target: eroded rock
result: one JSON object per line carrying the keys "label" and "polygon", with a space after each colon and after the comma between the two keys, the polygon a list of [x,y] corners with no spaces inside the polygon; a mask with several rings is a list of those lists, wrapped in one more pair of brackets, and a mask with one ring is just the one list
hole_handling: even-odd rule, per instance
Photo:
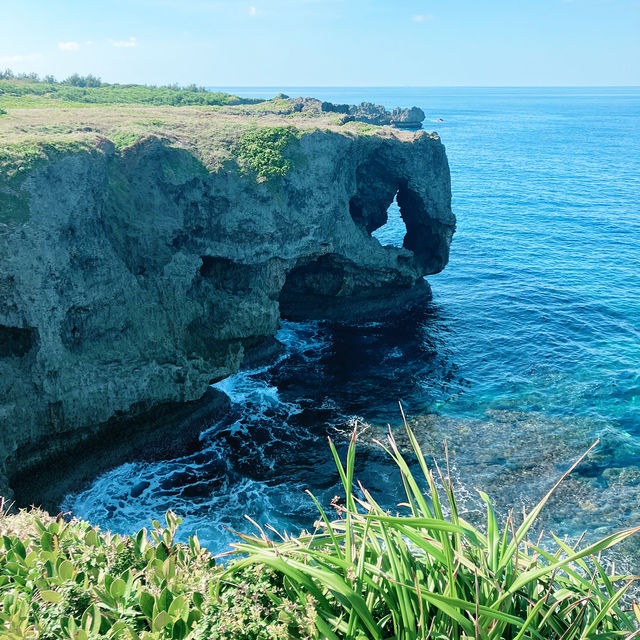
{"label": "eroded rock", "polygon": [[[104,140],[92,151],[69,154],[32,170],[20,186],[29,213],[0,226],[0,464],[5,492],[9,483],[30,500],[34,495],[18,486],[34,470],[77,465],[87,450],[99,451],[106,442],[144,442],[161,423],[169,424],[180,407],[201,398],[211,383],[236,372],[247,354],[272,340],[282,313],[297,317],[369,314],[426,292],[423,276],[443,269],[456,223],[450,207],[449,171],[445,151],[436,135],[388,133],[365,136],[317,131],[300,136],[293,169],[283,178],[264,182],[229,167],[209,174],[188,151],[151,137],[120,153]],[[396,194],[408,230],[403,248],[383,247],[370,233],[387,221],[386,210]],[[202,415],[224,410],[224,401],[210,399]],[[144,428],[142,441],[132,438]]]}

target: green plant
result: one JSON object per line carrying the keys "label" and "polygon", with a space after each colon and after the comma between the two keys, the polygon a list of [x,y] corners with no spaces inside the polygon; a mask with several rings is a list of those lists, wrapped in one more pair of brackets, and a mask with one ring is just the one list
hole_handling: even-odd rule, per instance
{"label": "green plant", "polygon": [[75,73],[70,76],[64,80],[60,83],[78,87],[100,87],[102,83],[101,84],[101,79],[90,74],[86,76],[81,76]]}
{"label": "green plant", "polygon": [[190,87],[169,86],[161,87],[138,85],[106,84],[90,74],[83,77],[75,74],[62,82],[50,82],[30,77],[20,78],[12,77],[0,78],[0,101],[10,97],[24,98],[37,96],[44,99],[34,106],[42,106],[48,103],[59,101],[82,104],[137,104],[182,106],[187,105],[197,105],[201,106],[216,105],[253,104],[264,100],[237,97],[229,94]]}
{"label": "green plant", "polygon": [[7,113],[8,112],[4,109],[0,107],[0,116],[6,115]]}
{"label": "green plant", "polygon": [[7,638],[65,638],[83,640],[90,638],[192,638],[192,628],[203,615],[202,607],[208,588],[208,578],[216,563],[208,553],[201,549],[196,537],[191,538],[188,545],[175,544],[174,538],[180,519],[168,511],[165,529],[156,521],[150,535],[144,528],[134,537],[123,537],[101,534],[86,523],[66,523],[61,519],[42,519],[35,515],[28,536],[4,535],[0,547],[0,595],[2,599],[0,618]]}
{"label": "green plant", "polygon": [[241,170],[249,170],[257,174],[260,178],[267,179],[285,176],[294,167],[290,152],[290,145],[299,139],[299,133],[292,127],[272,127],[252,128],[241,136],[236,147],[236,157]]}
{"label": "green plant", "polygon": [[[479,493],[486,506],[485,531],[479,530],[459,516],[450,478],[437,471],[436,477],[428,467],[417,441],[405,421],[406,431],[419,469],[427,484],[424,491],[390,432],[387,445],[381,445],[397,465],[407,498],[400,515],[389,515],[362,486],[354,492],[355,433],[350,443],[344,467],[332,442],[331,448],[346,496],[338,519],[331,520],[315,498],[322,521],[315,533],[274,542],[262,536],[241,536],[243,541],[235,545],[236,553],[248,556],[228,568],[229,576],[255,563],[269,567],[283,576],[290,599],[302,602],[311,595],[315,601],[317,630],[321,637],[338,640],[445,638],[493,640],[619,638],[636,636],[633,619],[620,608],[619,602],[635,578],[631,576],[607,575],[598,558],[600,553],[637,532],[639,528],[625,530],[579,550],[554,537],[557,548],[553,552],[526,539],[531,526],[559,483],[584,457],[574,464],[517,528],[510,514],[501,531],[488,495]],[[442,502],[436,484],[438,477],[447,500]]]}
{"label": "green plant", "polygon": [[[314,626],[312,601],[303,609],[298,603],[288,600],[280,575],[263,567],[240,570],[234,579],[221,581],[224,571],[193,535],[186,545],[175,541],[181,519],[171,512],[166,513],[164,526],[154,520],[152,530],[143,529],[134,536],[120,536],[101,532],[85,522],[57,520],[40,511],[5,514],[0,506],[0,637],[7,640],[92,640],[100,638],[130,640],[199,640],[209,638],[220,640],[286,640],[290,638],[311,638]],[[297,613],[295,622],[289,621],[288,613]]]}
{"label": "green plant", "polygon": [[288,598],[282,575],[264,566],[255,565],[235,571],[233,580],[223,580],[218,583],[219,591],[205,615],[198,624],[195,635],[196,640],[209,640],[210,638],[234,640],[246,640],[307,639],[316,638],[314,601],[310,595],[303,601],[293,601]]}
{"label": "green plant", "polygon": [[[102,532],[85,522],[52,517],[38,510],[7,514],[0,504],[0,637],[10,640],[208,640],[368,640],[466,639],[487,640],[561,640],[631,638],[638,634],[635,622],[640,620],[640,606],[629,614],[619,605],[634,577],[606,574],[598,554],[639,530],[626,530],[578,550],[557,539],[554,552],[526,540],[532,524],[557,486],[580,461],[567,472],[518,527],[510,515],[501,531],[488,496],[480,494],[487,506],[486,528],[480,531],[459,516],[449,475],[431,472],[409,427],[408,439],[425,483],[425,491],[392,436],[385,449],[397,464],[406,494],[403,514],[389,516],[363,487],[354,490],[356,439],[352,437],[344,466],[333,443],[331,449],[346,493],[337,518],[331,521],[317,501],[322,523],[314,533],[272,542],[265,536],[242,536],[227,568],[219,566],[194,535],[186,544],[175,541],[181,519],[169,511],[162,526],[157,520],[131,537]],[[436,483],[440,483],[447,499],[442,503]]]}
{"label": "green plant", "polygon": [[138,134],[131,132],[119,132],[112,134],[111,138],[117,150],[122,150],[135,144],[142,136]]}

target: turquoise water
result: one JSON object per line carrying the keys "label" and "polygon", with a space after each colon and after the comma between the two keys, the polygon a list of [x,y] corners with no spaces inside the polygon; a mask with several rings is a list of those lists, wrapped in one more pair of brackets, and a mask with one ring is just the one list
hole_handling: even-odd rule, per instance
{"label": "turquoise water", "polygon": [[[271,367],[239,374],[219,384],[233,398],[232,414],[203,434],[201,449],[176,460],[125,465],[106,474],[83,491],[65,498],[63,507],[115,531],[133,531],[170,507],[186,516],[184,535],[196,529],[210,547],[221,550],[233,537],[224,527],[251,529],[243,515],[293,531],[314,524],[315,512],[301,491],[308,487],[328,502],[338,489],[325,442],[328,434],[342,444],[355,422],[363,430],[359,478],[391,505],[397,499],[394,469],[372,443],[387,427],[400,428],[397,402],[401,400],[426,451],[441,460],[444,440],[448,442],[461,501],[472,518],[479,506],[473,488],[487,489],[502,509],[531,505],[596,437],[602,441],[595,453],[565,485],[547,511],[545,526],[574,536],[586,528],[590,537],[624,526],[640,525],[640,89],[343,89],[282,89],[290,95],[312,95],[337,102],[373,101],[389,107],[419,105],[427,114],[425,128],[438,131],[446,147],[451,168],[454,210],[459,222],[446,271],[430,278],[434,299],[399,320],[361,324],[285,323],[279,335],[288,353]],[[376,234],[384,245],[402,241],[403,225],[392,206],[389,224]],[[273,96],[277,89],[233,91],[244,95]]]}

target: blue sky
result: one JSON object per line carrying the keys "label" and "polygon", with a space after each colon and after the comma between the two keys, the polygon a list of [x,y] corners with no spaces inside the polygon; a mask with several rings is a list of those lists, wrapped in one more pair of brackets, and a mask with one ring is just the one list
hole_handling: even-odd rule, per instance
{"label": "blue sky", "polygon": [[218,86],[405,86],[640,85],[640,0],[439,0],[166,0],[0,0],[0,68],[53,74],[60,79],[74,72],[95,74],[110,82],[173,83]]}

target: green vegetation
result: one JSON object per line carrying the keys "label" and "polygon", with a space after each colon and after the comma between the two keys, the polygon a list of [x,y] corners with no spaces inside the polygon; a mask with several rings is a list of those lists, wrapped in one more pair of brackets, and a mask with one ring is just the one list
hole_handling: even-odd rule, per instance
{"label": "green vegetation", "polygon": [[302,609],[298,602],[289,600],[281,577],[269,570],[250,568],[238,571],[231,581],[194,536],[187,544],[175,543],[175,534],[181,519],[169,512],[166,516],[166,528],[154,521],[152,531],[141,530],[136,536],[123,537],[100,533],[85,522],[66,522],[36,511],[0,516],[0,621],[2,638],[9,640],[85,640],[101,638],[133,640],[180,639],[261,640],[310,637],[313,627],[313,608]]}
{"label": "green vegetation", "polygon": [[[407,462],[392,435],[384,448],[397,464],[407,499],[395,516],[381,508],[363,486],[354,487],[356,440],[352,437],[344,466],[333,444],[329,443],[344,487],[344,500],[333,504],[339,516],[332,520],[313,497],[322,517],[314,533],[272,542],[261,529],[261,536],[241,536],[230,565],[221,568],[193,536],[186,545],[174,541],[180,520],[169,511],[165,528],[153,521],[153,530],[123,537],[100,532],[86,523],[54,519],[39,511],[0,516],[0,616],[6,639],[87,640],[94,638],[146,640],[167,638],[257,640],[311,639],[362,640],[474,639],[479,640],[565,640],[636,637],[640,606],[628,614],[619,603],[635,578],[605,572],[599,554],[639,531],[626,530],[580,549],[554,537],[555,551],[527,539],[533,523],[556,488],[584,457],[578,460],[518,526],[510,514],[501,531],[488,496],[480,494],[486,505],[486,523],[482,531],[459,517],[450,478],[436,467],[436,475],[428,467],[412,431],[407,427],[408,444],[416,460]],[[418,479],[410,469],[414,465],[425,479]]]}
{"label": "green vegetation", "polygon": [[245,171],[252,171],[260,177],[266,179],[285,176],[293,167],[293,162],[290,145],[295,141],[299,140],[300,134],[292,127],[277,126],[273,127],[251,128],[240,137],[236,147],[236,158],[241,169]]}
{"label": "green vegetation", "polygon": [[116,132],[110,136],[111,140],[115,144],[116,149],[121,150],[134,144],[142,137],[133,132]]}
{"label": "green vegetation", "polygon": [[[303,134],[318,131],[339,133],[349,138],[379,134],[381,128],[359,122],[344,123],[331,112],[322,112],[319,101],[306,102],[280,95],[270,100],[246,99],[197,87],[125,85],[103,83],[98,77],[73,75],[61,82],[50,76],[40,77],[35,74],[16,75],[9,71],[0,72],[0,151],[10,150],[9,156],[26,160],[18,170],[25,172],[30,168],[29,154],[14,153],[18,147],[85,143],[97,147],[103,137],[112,140],[119,151],[151,136],[161,139],[165,146],[187,150],[209,172],[232,170],[237,166],[242,174],[262,182],[269,181],[268,187],[277,195],[277,181],[305,158],[297,141]],[[413,134],[386,128],[382,134],[409,141]],[[0,170],[7,166],[7,153],[0,160]],[[6,178],[0,174],[0,192]]]}
{"label": "green vegetation", "polygon": [[493,640],[619,638],[635,636],[635,622],[619,606],[619,601],[634,581],[634,576],[607,575],[599,561],[599,553],[638,532],[639,528],[624,531],[578,550],[554,536],[556,551],[529,542],[526,536],[550,496],[577,463],[568,471],[517,528],[510,514],[501,532],[488,495],[480,493],[488,511],[483,532],[459,517],[450,478],[435,467],[447,501],[442,503],[433,472],[429,469],[415,437],[405,422],[408,438],[428,490],[426,495],[391,435],[384,449],[398,465],[406,495],[403,512],[392,517],[361,485],[359,495],[354,494],[355,435],[351,442],[344,468],[334,447],[330,445],[346,492],[339,519],[332,522],[314,497],[323,522],[323,531],[276,543],[262,537],[244,537],[244,542],[235,546],[235,552],[248,555],[229,569],[231,574],[254,564],[265,565],[287,577],[291,598],[315,597],[317,624],[321,637],[332,639],[416,640],[422,638]]}
{"label": "green vegetation", "polygon": [[[102,86],[101,79],[90,74],[86,76],[81,76],[76,73],[74,73],[61,83],[66,84],[73,86],[82,87],[98,87]],[[47,80],[51,84],[55,83],[55,80]]]}
{"label": "green vegetation", "polygon": [[183,88],[175,86],[159,87],[140,85],[103,84],[91,76],[83,77],[72,77],[63,83],[39,82],[21,79],[10,79],[0,80],[0,102],[1,106],[24,107],[46,106],[51,100],[76,105],[135,104],[180,106],[195,105],[228,105],[251,104],[262,101],[255,99],[247,99],[220,92],[212,92],[195,86]]}
{"label": "green vegetation", "polygon": [[352,132],[358,135],[371,135],[375,134],[380,131],[384,127],[377,125],[371,124],[358,121],[350,121],[343,124],[343,127],[347,130]]}
{"label": "green vegetation", "polygon": [[0,108],[0,116],[6,115],[7,113],[6,109]]}

